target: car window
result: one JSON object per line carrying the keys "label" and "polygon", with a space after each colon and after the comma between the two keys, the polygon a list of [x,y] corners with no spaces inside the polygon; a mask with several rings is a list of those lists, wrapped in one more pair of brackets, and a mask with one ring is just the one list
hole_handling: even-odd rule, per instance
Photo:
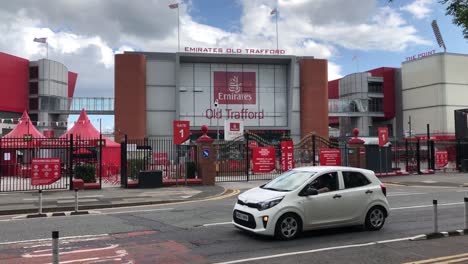
{"label": "car window", "polygon": [[319,193],[321,193],[338,190],[339,189],[338,176],[337,172],[331,172],[322,175],[313,180],[310,185],[313,188],[317,189]]}
{"label": "car window", "polygon": [[315,175],[315,172],[309,172],[301,171],[289,170],[263,186],[260,188],[278,191],[291,191],[296,189],[306,182],[309,179]]}
{"label": "car window", "polygon": [[370,182],[368,178],[361,173],[357,172],[345,171],[342,172],[345,188],[353,188],[363,186],[370,184]]}

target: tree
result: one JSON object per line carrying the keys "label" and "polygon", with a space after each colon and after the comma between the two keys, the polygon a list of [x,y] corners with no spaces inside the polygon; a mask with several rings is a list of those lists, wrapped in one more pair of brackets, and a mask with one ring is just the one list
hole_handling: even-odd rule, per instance
{"label": "tree", "polygon": [[[453,16],[453,23],[458,26],[462,27],[463,31],[464,38],[468,40],[468,0],[439,0],[439,3],[444,5],[447,4],[446,13],[446,15],[450,15]],[[388,0],[388,2],[394,2],[394,0]]]}

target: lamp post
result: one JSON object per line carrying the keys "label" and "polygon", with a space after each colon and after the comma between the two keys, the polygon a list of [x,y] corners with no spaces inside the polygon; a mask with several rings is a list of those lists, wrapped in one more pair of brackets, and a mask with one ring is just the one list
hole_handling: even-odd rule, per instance
{"label": "lamp post", "polygon": [[214,104],[216,111],[215,110],[215,115],[214,115],[216,119],[217,135],[217,141],[219,144],[219,125],[218,110],[218,100],[215,100]]}

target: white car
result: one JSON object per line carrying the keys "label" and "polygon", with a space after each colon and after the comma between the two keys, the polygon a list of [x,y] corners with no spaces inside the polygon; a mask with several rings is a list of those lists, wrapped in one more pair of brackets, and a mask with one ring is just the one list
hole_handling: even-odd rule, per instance
{"label": "white car", "polygon": [[362,225],[370,230],[378,230],[382,228],[390,212],[386,196],[386,188],[375,175],[373,171],[358,168],[346,167],[327,167],[318,166],[297,168],[288,171],[262,186],[251,189],[239,195],[233,211],[233,224],[238,228],[259,234],[273,236],[286,240],[292,239],[298,236],[302,231],[316,229],[355,225]]}

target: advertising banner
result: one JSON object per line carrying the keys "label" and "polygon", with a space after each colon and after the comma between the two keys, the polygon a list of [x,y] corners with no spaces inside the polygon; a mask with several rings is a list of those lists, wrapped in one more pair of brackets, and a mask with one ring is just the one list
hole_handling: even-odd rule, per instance
{"label": "advertising banner", "polygon": [[341,153],[339,149],[320,149],[320,165],[323,166],[341,166]]}
{"label": "advertising banner", "polygon": [[275,169],[275,147],[254,147],[253,150],[253,172],[255,173],[270,172]]}
{"label": "advertising banner", "polygon": [[294,145],[293,141],[281,141],[281,172],[285,172],[286,171],[294,168]]}
{"label": "advertising banner", "polygon": [[379,145],[380,147],[384,147],[384,146],[388,141],[388,128],[386,127],[379,127],[378,129],[378,133]]}
{"label": "advertising banner", "polygon": [[446,151],[435,151],[435,163],[437,167],[438,168],[442,168],[446,166],[447,166],[448,162],[448,152]]}
{"label": "advertising banner", "polygon": [[173,123],[173,140],[175,145],[179,145],[183,143],[190,138],[190,121],[174,120]]}
{"label": "advertising banner", "polygon": [[60,179],[61,175],[60,158],[33,158],[31,165],[31,185],[35,186],[36,185],[47,185],[51,184]]}
{"label": "advertising banner", "polygon": [[214,101],[218,101],[219,104],[225,104],[256,105],[256,76],[255,72],[228,72],[214,71]]}
{"label": "advertising banner", "polygon": [[44,129],[43,134],[46,138],[54,138],[55,136],[54,130],[45,130]]}
{"label": "advertising banner", "polygon": [[243,136],[244,130],[244,128],[243,121],[237,120],[236,121],[232,120],[225,120],[224,127],[224,140],[229,141]]}
{"label": "advertising banner", "polygon": [[157,165],[166,165],[168,162],[168,154],[166,153],[153,153],[154,164],[155,163]]}

